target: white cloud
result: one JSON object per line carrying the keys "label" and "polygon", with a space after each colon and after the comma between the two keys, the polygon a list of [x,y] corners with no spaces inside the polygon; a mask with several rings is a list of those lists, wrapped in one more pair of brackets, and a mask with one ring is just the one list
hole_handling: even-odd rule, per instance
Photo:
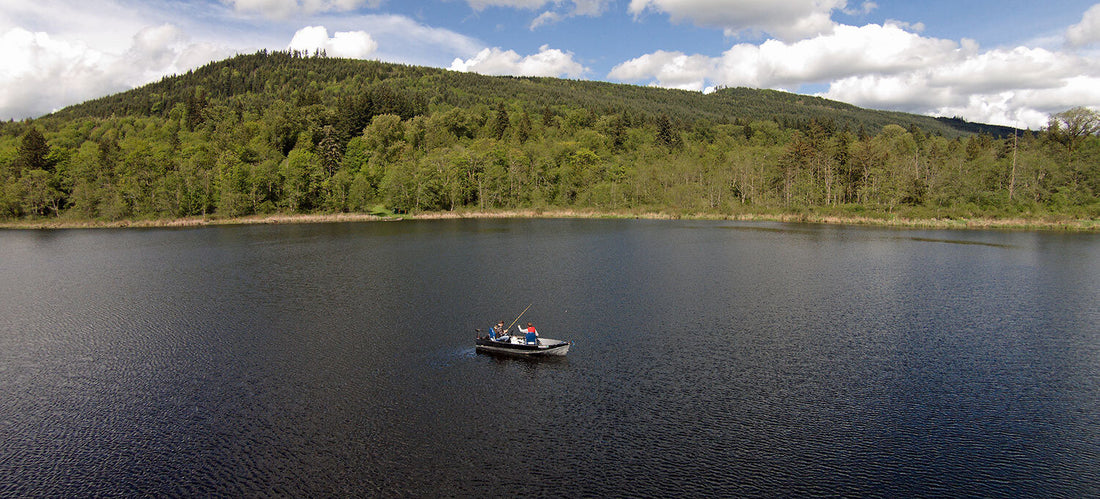
{"label": "white cloud", "polygon": [[869,14],[879,7],[876,2],[870,1],[866,1],[861,4],[859,8],[847,8],[843,9],[844,13],[853,16],[865,15]]}
{"label": "white cloud", "polygon": [[792,43],[770,40],[760,44],[737,44],[718,57],[659,51],[618,64],[607,77],[619,81],[647,82],[664,87],[703,90],[717,85],[768,88],[795,88],[803,84],[828,84],[824,97],[863,106],[946,116],[962,115],[971,120],[1013,125],[1043,126],[1048,114],[1081,105],[1100,106],[1100,63],[1081,56],[1038,48],[995,49],[984,51],[972,40],[953,41],[921,36],[897,24],[856,26],[838,25],[832,33]]}
{"label": "white cloud", "polygon": [[556,49],[551,49],[546,45],[542,45],[537,54],[522,57],[514,51],[510,50],[505,51],[498,48],[484,49],[472,58],[464,60],[457,57],[450,66],[450,70],[472,72],[491,75],[536,76],[562,76],[578,78],[589,70],[574,60],[572,54]]}
{"label": "white cloud", "polygon": [[647,54],[616,66],[609,74],[609,78],[627,81],[638,81],[652,78],[656,78],[656,84],[663,87],[702,91],[704,87],[704,83],[713,76],[716,72],[718,62],[714,59],[701,55],[695,55],[689,56],[679,52],[658,51],[651,54]]}
{"label": "white cloud", "polygon": [[322,26],[310,26],[298,30],[293,37],[288,47],[292,50],[298,50],[310,53],[320,50],[325,51],[328,56],[359,59],[365,59],[372,55],[377,49],[378,45],[368,33],[362,31],[346,32],[336,32],[330,39],[327,29]]}
{"label": "white cloud", "polygon": [[441,67],[445,67],[456,57],[472,57],[485,47],[484,43],[468,36],[446,29],[427,26],[404,16],[394,15],[364,15],[325,19],[325,25],[330,29],[337,28],[342,31],[364,30],[378,43],[378,48],[372,58],[380,60]]}
{"label": "white cloud", "polygon": [[928,83],[937,87],[952,88],[956,93],[971,94],[990,94],[1017,89],[1047,89],[1061,86],[1065,78],[1078,74],[1083,61],[1073,55],[1051,52],[1044,49],[1032,49],[1024,47],[1019,47],[1010,50],[998,49],[973,54],[930,69]]}
{"label": "white cloud", "polygon": [[1086,11],[1081,22],[1068,28],[1066,33],[1066,37],[1069,43],[1074,46],[1082,46],[1100,42],[1100,4],[1097,4]]}
{"label": "white cloud", "polygon": [[566,18],[561,14],[550,11],[546,11],[538,16],[530,25],[530,29],[534,30],[540,26],[559,22]]}
{"label": "white cloud", "polygon": [[957,101],[954,95],[949,89],[941,87],[930,88],[927,73],[911,72],[906,74],[890,75],[873,74],[847,77],[831,82],[828,91],[821,96],[867,107],[892,109],[913,112],[926,112],[930,110],[949,106]]}
{"label": "white cloud", "polygon": [[308,15],[320,13],[353,11],[362,8],[376,8],[380,5],[382,0],[221,0],[225,3],[233,7],[236,12],[247,14],[255,13],[273,19],[286,19],[296,15]]}
{"label": "white cloud", "polygon": [[49,33],[53,40],[86,45],[106,52],[122,52],[128,48],[133,34],[146,26],[158,23],[144,17],[134,9],[120,4],[118,0],[84,0],[77,2],[69,0],[4,0],[0,9],[0,32],[22,27],[28,31]]}
{"label": "white cloud", "polygon": [[0,53],[7,54],[0,58],[0,118],[21,118],[38,116],[58,109],[156,80],[167,74],[178,73],[233,54],[224,44],[191,40],[178,23],[166,24],[164,18],[176,18],[184,24],[190,20],[179,15],[178,4],[167,4],[168,11],[153,11],[153,3],[134,3],[122,0],[84,0],[80,2],[65,0],[7,0],[0,9]]}
{"label": "white cloud", "polygon": [[926,28],[924,24],[919,22],[913,23],[891,19],[884,21],[884,25],[892,25],[913,33],[922,33]]}
{"label": "white cloud", "polygon": [[832,11],[846,8],[847,0],[630,0],[629,11],[637,17],[649,10],[667,13],[674,22],[690,21],[699,26],[723,28],[728,36],[735,36],[743,32],[765,32],[784,40],[791,41],[830,33],[835,25],[831,18]]}
{"label": "white cloud", "polygon": [[34,32],[21,28],[13,28],[0,35],[0,52],[10,55],[0,60],[0,116],[15,118],[35,117],[63,107],[146,83],[167,74],[185,71],[219,57],[229,55],[227,50],[208,44],[190,43],[187,37],[175,26],[164,25],[145,28],[132,37],[130,47],[122,53],[105,52],[90,47],[83,43],[64,41],[45,32]]}
{"label": "white cloud", "polygon": [[871,107],[894,109],[925,114],[948,116],[964,116],[969,120],[1016,126],[1021,125],[1036,128],[1044,126],[1047,115],[1080,105],[1100,106],[1100,66],[1076,55],[1022,47],[1011,50],[998,49],[985,52],[966,53],[945,62],[892,75],[869,74],[849,77],[832,82],[824,97]]}
{"label": "white cloud", "polygon": [[[704,80],[711,80],[721,85],[736,86],[771,87],[830,81],[837,78],[871,72],[891,74],[932,65],[955,57],[958,52],[966,49],[951,41],[921,37],[894,25],[871,25],[860,27],[840,25],[831,34],[791,43],[769,40],[761,44],[737,44],[716,59],[698,55],[688,56],[679,53],[659,52],[617,65],[608,77],[632,82],[654,77],[659,85],[684,88],[685,81],[670,82],[667,78],[685,78],[676,67],[691,67],[689,74],[696,78],[695,87],[704,88]],[[711,59],[704,65],[704,59]]]}
{"label": "white cloud", "polygon": [[573,12],[576,15],[591,16],[598,16],[605,12],[612,0],[573,0],[574,7]]}
{"label": "white cloud", "polygon": [[1016,103],[1025,104],[1031,108],[1050,114],[1064,111],[1072,107],[1083,106],[1100,109],[1100,73],[1093,71],[1091,75],[1082,75],[1063,78],[1058,86],[1038,89],[1030,89],[1014,92]]}
{"label": "white cloud", "polygon": [[10,55],[0,59],[0,109],[0,116],[21,118],[38,116],[52,110],[52,102],[61,101],[71,103],[91,97],[118,86],[120,82],[104,71],[104,55],[81,44],[74,44],[55,39],[44,32],[34,33],[21,28],[14,28],[0,36],[0,52]]}

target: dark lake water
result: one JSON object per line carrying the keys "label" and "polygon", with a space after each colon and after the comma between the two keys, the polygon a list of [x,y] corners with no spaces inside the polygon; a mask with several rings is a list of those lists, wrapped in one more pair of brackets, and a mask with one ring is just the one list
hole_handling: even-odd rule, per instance
{"label": "dark lake water", "polygon": [[[590,496],[802,496],[1097,497],[1100,484],[1100,235],[985,231],[930,231],[729,222],[603,220],[476,220],[139,230],[1,231],[0,241],[0,496]],[[574,340],[568,358],[544,361],[500,358],[474,352],[474,329],[513,319],[530,303],[527,315],[545,337]]]}

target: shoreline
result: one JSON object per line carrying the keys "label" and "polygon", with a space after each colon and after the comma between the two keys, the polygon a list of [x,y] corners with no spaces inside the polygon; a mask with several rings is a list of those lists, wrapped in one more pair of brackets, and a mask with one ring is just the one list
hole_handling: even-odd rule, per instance
{"label": "shoreline", "polygon": [[22,221],[0,222],[0,229],[44,230],[83,229],[153,228],[186,228],[233,225],[299,224],[314,223],[330,223],[399,220],[399,218],[365,214],[341,213],[339,214],[277,214],[227,218],[213,217],[189,217],[169,219],[128,219],[112,221],[96,220],[43,219]]}
{"label": "shoreline", "polygon": [[663,212],[604,212],[592,210],[533,210],[513,210],[430,212],[400,216],[383,216],[359,213],[315,214],[277,214],[227,218],[213,217],[188,217],[175,219],[127,220],[115,221],[48,219],[0,222],[0,229],[31,230],[146,228],[188,228],[231,225],[295,224],[461,219],[531,219],[536,218],[581,219],[715,220],[869,226],[896,228],[929,229],[1047,230],[1069,232],[1100,232],[1100,221],[1083,219],[1052,220],[1019,218],[912,218],[896,216],[882,217],[848,216],[806,213],[767,214],[763,213],[717,214],[675,214]]}

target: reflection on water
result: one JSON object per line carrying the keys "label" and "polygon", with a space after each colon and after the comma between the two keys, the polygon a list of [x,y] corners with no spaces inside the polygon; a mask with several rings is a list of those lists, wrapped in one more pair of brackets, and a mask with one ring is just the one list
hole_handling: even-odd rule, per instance
{"label": "reflection on water", "polygon": [[[0,496],[140,495],[447,496],[528,495],[606,496],[639,495],[1052,496],[1095,497],[1100,473],[1100,240],[1092,234],[927,231],[732,222],[598,220],[456,220],[452,221],[203,228],[182,230],[0,232],[0,492]],[[567,358],[535,360],[478,354],[473,349],[474,330],[516,316],[531,302],[527,315],[545,336],[576,341]]]}
{"label": "reflection on water", "polygon": [[964,240],[942,239],[916,237],[915,237],[909,239],[920,242],[928,242],[941,243],[956,244],[971,245],[988,246],[1002,248],[1010,248],[1011,246],[1006,244],[994,243],[980,241]]}

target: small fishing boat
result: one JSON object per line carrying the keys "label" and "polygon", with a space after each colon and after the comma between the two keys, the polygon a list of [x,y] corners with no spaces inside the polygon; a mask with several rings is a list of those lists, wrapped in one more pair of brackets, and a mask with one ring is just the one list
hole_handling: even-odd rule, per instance
{"label": "small fishing boat", "polygon": [[484,352],[531,357],[546,356],[565,356],[573,342],[539,337],[530,321],[525,328],[519,325],[518,332],[523,334],[510,334],[512,328],[533,304],[528,305],[514,321],[505,328],[503,320],[495,327],[490,329],[488,335],[481,336],[481,329],[477,329],[476,350]]}
{"label": "small fishing boat", "polygon": [[523,356],[565,356],[573,342],[546,338],[535,338],[535,342],[529,342],[524,338],[517,335],[506,335],[495,338],[479,335],[476,340],[476,351]]}

